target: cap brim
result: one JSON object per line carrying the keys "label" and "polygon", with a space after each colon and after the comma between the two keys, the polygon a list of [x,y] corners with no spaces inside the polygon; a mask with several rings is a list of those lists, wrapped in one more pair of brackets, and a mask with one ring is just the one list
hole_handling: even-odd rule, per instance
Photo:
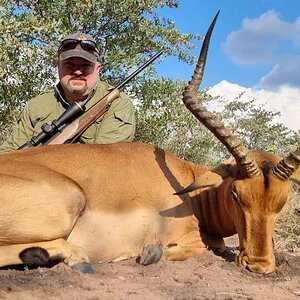
{"label": "cap brim", "polygon": [[59,58],[61,60],[63,60],[74,57],[79,57],[89,61],[93,63],[96,63],[97,61],[97,57],[95,54],[85,51],[81,49],[72,49],[60,53]]}

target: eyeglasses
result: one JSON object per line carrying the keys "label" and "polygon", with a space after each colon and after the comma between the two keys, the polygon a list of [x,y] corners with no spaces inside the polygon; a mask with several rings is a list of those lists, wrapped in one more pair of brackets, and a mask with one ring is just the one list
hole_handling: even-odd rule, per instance
{"label": "eyeglasses", "polygon": [[81,40],[71,39],[67,39],[63,41],[62,42],[58,50],[58,52],[63,52],[68,50],[75,49],[79,43],[82,49],[89,52],[95,52],[99,53],[99,50],[98,50],[96,45],[95,42],[88,40]]}

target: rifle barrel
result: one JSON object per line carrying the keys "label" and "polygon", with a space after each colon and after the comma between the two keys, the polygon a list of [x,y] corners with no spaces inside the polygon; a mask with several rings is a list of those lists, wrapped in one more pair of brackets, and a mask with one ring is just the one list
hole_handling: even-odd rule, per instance
{"label": "rifle barrel", "polygon": [[149,59],[145,64],[141,66],[131,74],[122,82],[117,86],[116,85],[116,89],[120,90],[121,89],[133,78],[139,73],[147,67],[160,56],[163,52],[164,51],[159,51],[159,52]]}

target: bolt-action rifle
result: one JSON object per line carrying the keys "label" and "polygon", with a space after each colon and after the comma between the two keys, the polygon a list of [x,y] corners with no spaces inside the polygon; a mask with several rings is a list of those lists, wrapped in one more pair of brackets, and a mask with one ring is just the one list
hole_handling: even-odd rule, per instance
{"label": "bolt-action rifle", "polygon": [[33,137],[27,142],[17,149],[21,149],[43,145],[71,143],[76,142],[83,132],[108,110],[112,102],[120,96],[120,90],[131,80],[153,62],[163,53],[160,51],[131,74],[117,86],[87,110],[85,110],[84,102],[78,101],[69,106],[61,116],[50,124],[45,123],[41,127],[42,131],[38,135]]}

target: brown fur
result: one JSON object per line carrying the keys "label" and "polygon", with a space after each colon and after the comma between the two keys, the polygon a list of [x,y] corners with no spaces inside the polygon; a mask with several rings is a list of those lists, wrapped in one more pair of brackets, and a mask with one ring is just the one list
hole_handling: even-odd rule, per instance
{"label": "brown fur", "polygon": [[[68,145],[48,146],[22,150],[0,155],[0,204],[2,208],[0,215],[0,266],[4,266],[23,263],[18,254],[29,247],[40,247],[48,251],[50,257],[62,257],[64,262],[71,266],[91,260],[95,262],[114,261],[140,255],[148,245],[162,246],[164,259],[173,260],[182,260],[202,252],[207,248],[224,249],[224,244],[222,238],[238,232],[240,240],[240,253],[237,258],[237,263],[253,271],[264,273],[272,272],[275,265],[272,244],[272,236],[277,215],[287,199],[290,183],[278,180],[271,174],[244,180],[238,177],[238,172],[233,159],[210,171],[206,168],[180,159],[169,152],[142,143],[122,143],[110,145]],[[202,175],[206,178],[210,172],[219,174],[213,187],[183,195],[173,195]],[[265,166],[279,161],[279,157],[261,152],[253,152],[258,165]],[[238,195],[238,200],[232,200],[231,189]],[[268,177],[268,186],[264,183]]]}

